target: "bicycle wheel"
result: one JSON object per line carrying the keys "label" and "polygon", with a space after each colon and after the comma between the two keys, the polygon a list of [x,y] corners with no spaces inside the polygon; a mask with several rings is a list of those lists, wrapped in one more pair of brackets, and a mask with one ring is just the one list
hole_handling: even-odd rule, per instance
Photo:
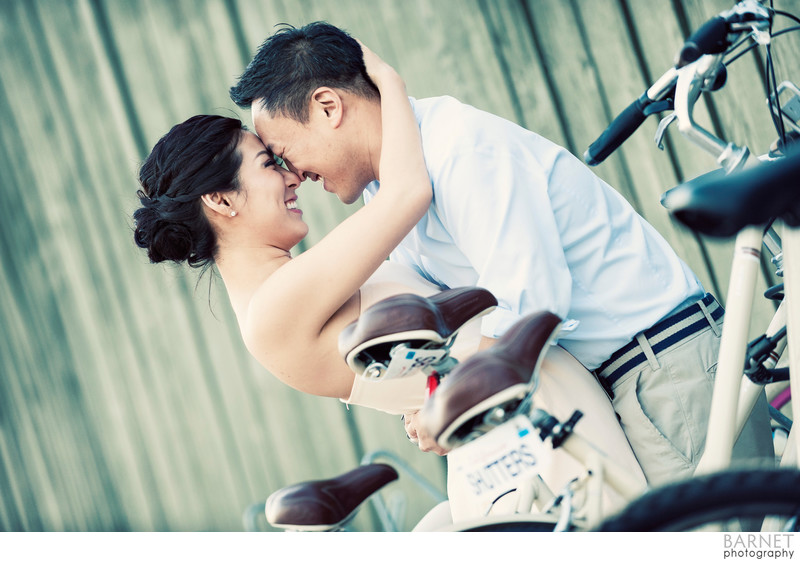
{"label": "bicycle wheel", "polygon": [[557,524],[557,519],[554,515],[538,514],[511,514],[502,516],[496,516],[454,524],[444,531],[467,532],[553,532]]}
{"label": "bicycle wheel", "polygon": [[596,530],[615,532],[650,531],[759,531],[762,527],[762,522],[770,523],[770,531],[797,531],[800,527],[798,520],[800,513],[800,471],[793,469],[754,469],[750,470],[736,470],[701,476],[652,490],[633,502],[618,514],[604,521]]}

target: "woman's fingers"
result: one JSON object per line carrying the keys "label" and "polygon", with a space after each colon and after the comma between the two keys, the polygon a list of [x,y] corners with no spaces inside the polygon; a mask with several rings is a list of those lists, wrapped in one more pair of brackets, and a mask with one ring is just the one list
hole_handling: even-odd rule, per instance
{"label": "woman's fingers", "polygon": [[366,70],[368,75],[380,89],[383,77],[398,74],[390,65],[384,61],[374,52],[365,45],[360,40],[356,39],[362,50],[362,54]]}

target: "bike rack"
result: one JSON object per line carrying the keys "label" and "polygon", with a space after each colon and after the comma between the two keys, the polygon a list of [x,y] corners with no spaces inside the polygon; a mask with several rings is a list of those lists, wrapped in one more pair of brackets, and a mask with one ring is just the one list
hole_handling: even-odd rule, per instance
{"label": "bike rack", "polygon": [[[436,503],[444,502],[448,499],[439,489],[395,453],[387,450],[376,450],[365,455],[361,461],[361,465],[373,463],[379,459],[387,459],[391,461],[394,466],[407,476],[424,491],[433,498]],[[370,500],[374,505],[384,531],[399,531],[395,517],[391,517],[390,510],[380,492],[371,495]]]}

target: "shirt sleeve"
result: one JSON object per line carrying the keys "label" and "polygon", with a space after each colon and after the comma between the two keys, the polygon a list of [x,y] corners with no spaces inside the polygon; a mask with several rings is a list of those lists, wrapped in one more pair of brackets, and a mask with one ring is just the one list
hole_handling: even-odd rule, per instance
{"label": "shirt sleeve", "polygon": [[535,157],[527,150],[518,149],[496,138],[497,143],[491,144],[484,142],[475,149],[451,152],[434,183],[441,218],[456,244],[478,274],[478,285],[490,290],[499,301],[498,309],[484,318],[481,327],[482,336],[498,338],[522,316],[547,309],[565,319],[570,307],[572,280],[562,246],[554,212],[548,194],[555,164],[562,156],[560,147],[548,144]]}

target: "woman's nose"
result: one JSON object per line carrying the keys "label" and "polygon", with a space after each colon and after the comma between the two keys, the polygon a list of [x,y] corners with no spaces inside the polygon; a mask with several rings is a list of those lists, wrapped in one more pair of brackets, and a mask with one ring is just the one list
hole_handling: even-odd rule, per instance
{"label": "woman's nose", "polygon": [[295,171],[284,170],[285,180],[286,184],[289,189],[297,189],[302,181],[298,175]]}

